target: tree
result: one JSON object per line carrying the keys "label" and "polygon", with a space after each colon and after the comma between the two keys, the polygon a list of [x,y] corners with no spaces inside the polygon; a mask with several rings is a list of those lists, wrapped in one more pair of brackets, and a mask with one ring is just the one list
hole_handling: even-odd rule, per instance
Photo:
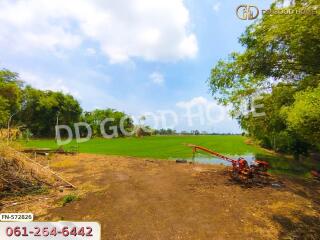
{"label": "tree", "polygon": [[1,96],[0,97],[0,127],[3,126],[1,127],[5,126],[8,120],[10,114],[9,113],[9,105],[8,100],[7,100]]}
{"label": "tree", "polygon": [[68,125],[72,126],[74,122],[75,123],[80,121],[80,116],[82,112],[80,105],[76,99],[70,95],[59,92],[47,91],[43,91],[27,86],[24,90],[23,100],[24,108],[19,115],[20,116],[20,120],[35,136],[42,137],[50,137],[54,136],[55,132],[55,127],[57,119],[60,125]]}
{"label": "tree", "polygon": [[320,86],[314,89],[310,88],[305,91],[295,94],[295,100],[294,104],[288,107],[282,109],[282,113],[284,117],[287,121],[289,128],[296,132],[301,136],[307,141],[314,145],[319,144],[320,134],[320,120],[319,122],[320,114]]}
{"label": "tree", "polygon": [[[276,150],[294,152],[305,152],[313,137],[309,138],[311,133],[307,131],[300,131],[290,118],[290,110],[299,108],[288,109],[288,115],[283,115],[283,109],[295,104],[297,100],[295,95],[306,90],[317,88],[320,82],[320,61],[319,57],[320,51],[320,14],[306,16],[301,14],[281,15],[271,15],[265,14],[262,19],[249,26],[238,40],[246,50],[242,53],[232,53],[226,61],[221,60],[213,67],[209,81],[209,86],[212,93],[219,102],[226,105],[230,103],[233,107],[231,114],[238,119],[243,129],[247,130],[249,135],[259,140],[265,146]],[[242,106],[250,106],[257,95],[263,96],[260,101],[264,104],[265,117],[257,118],[243,110]],[[319,10],[318,0],[301,0],[284,9],[289,10],[301,10],[306,8]],[[272,5],[271,10],[279,7],[278,3],[284,1],[279,1]],[[320,115],[314,124],[320,125]],[[319,142],[319,138],[315,141]]]}
{"label": "tree", "polygon": [[[279,82],[295,85],[302,81],[306,80],[310,84],[312,80],[315,87],[319,82],[319,78],[311,79],[307,79],[306,76],[316,76],[320,71],[320,61],[319,57],[320,51],[320,15],[314,15],[306,16],[299,14],[293,15],[264,15],[261,21],[249,26],[239,40],[241,44],[246,50],[242,53],[232,53],[227,61],[219,61],[212,70],[209,82],[210,88],[213,94],[220,93],[215,96],[221,102],[226,104],[231,101],[234,105],[240,103],[242,99],[255,93],[267,90]],[[318,8],[318,0],[303,0],[294,6],[288,7],[288,9],[301,10],[303,5],[307,5],[311,8]],[[272,9],[276,8],[276,5],[272,5]]]}
{"label": "tree", "polygon": [[175,135],[177,134],[176,130],[168,128],[169,129],[164,129],[154,130],[154,132],[152,133],[159,135]]}
{"label": "tree", "polygon": [[113,131],[111,127],[115,126],[117,130],[116,129],[117,133],[121,136],[125,135],[121,128],[121,124],[123,124],[123,127],[126,132],[130,132],[132,131],[134,127],[132,118],[123,112],[117,111],[113,109],[108,108],[103,110],[97,109],[91,112],[86,112],[82,115],[81,120],[89,124],[91,127],[93,132],[93,136],[102,136],[102,134],[100,126],[102,122],[106,119],[110,119],[109,121],[105,121],[104,126],[105,132],[109,135],[113,133]]}
{"label": "tree", "polygon": [[8,120],[10,116],[11,115],[15,113],[20,109],[21,105],[22,89],[21,91],[22,81],[19,80],[19,75],[6,69],[2,69],[1,71],[0,69],[0,127],[4,127],[6,125]]}

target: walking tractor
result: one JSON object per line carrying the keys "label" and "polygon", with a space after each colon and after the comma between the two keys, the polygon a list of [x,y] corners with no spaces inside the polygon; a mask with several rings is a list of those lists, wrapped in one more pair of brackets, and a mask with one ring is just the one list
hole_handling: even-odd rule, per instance
{"label": "walking tractor", "polygon": [[237,159],[236,160],[223,155],[219,153],[204,147],[196,145],[190,144],[186,145],[192,148],[193,154],[193,160],[197,151],[202,151],[226,161],[230,162],[232,165],[232,169],[230,173],[232,178],[232,179],[237,180],[243,182],[250,182],[255,181],[264,182],[267,178],[269,176],[267,172],[269,165],[266,161],[255,160],[253,164],[249,165],[247,161],[243,158],[241,157]]}

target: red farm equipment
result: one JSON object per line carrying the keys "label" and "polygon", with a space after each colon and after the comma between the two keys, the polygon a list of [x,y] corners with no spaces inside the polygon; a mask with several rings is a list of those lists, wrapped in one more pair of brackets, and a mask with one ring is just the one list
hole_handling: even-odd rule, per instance
{"label": "red farm equipment", "polygon": [[269,165],[267,162],[263,161],[256,160],[255,159],[254,164],[249,165],[247,161],[243,158],[241,158],[241,157],[236,160],[228,157],[204,147],[191,144],[186,145],[192,148],[193,152],[193,156],[194,158],[196,152],[200,150],[210,154],[223,160],[230,162],[232,165],[232,169],[230,172],[232,179],[237,180],[243,182],[250,182],[254,181],[259,180],[259,182],[265,182],[264,180],[269,176],[267,172]]}

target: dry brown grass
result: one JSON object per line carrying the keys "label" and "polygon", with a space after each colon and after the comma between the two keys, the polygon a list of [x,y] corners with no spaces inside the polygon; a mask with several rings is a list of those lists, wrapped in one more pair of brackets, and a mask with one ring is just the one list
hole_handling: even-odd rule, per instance
{"label": "dry brown grass", "polygon": [[40,165],[28,158],[19,152],[20,146],[14,143],[10,143],[9,147],[4,141],[0,141],[0,198],[9,195],[14,194],[18,194],[26,193],[32,191],[36,191],[44,185],[52,185],[55,183],[55,179]]}
{"label": "dry brown grass", "polygon": [[19,138],[22,134],[22,132],[17,128],[11,128],[8,132],[8,129],[6,129],[2,128],[1,130],[0,128],[0,142],[1,140],[3,141],[7,141],[8,137],[9,134],[9,137],[10,141],[13,141]]}

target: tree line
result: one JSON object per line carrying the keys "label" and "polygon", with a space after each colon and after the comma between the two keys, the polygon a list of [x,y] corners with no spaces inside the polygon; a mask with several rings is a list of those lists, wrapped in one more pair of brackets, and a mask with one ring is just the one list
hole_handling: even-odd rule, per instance
{"label": "tree line", "polygon": [[[119,126],[120,118],[126,118],[123,125],[126,130],[133,129],[133,120],[123,112],[117,111],[113,109],[97,110],[90,112],[84,112],[79,103],[72,95],[60,92],[45,90],[47,91],[40,90],[27,85],[20,79],[19,74],[6,69],[0,69],[0,128],[7,128],[9,123],[23,132],[27,132],[35,137],[55,137],[55,125],[64,125],[73,126],[73,124],[81,121],[90,124],[93,130],[93,136],[100,136],[101,134],[99,126],[100,122],[107,118],[113,119],[113,121],[106,123],[114,126]],[[105,129],[109,129],[107,125]]]}
{"label": "tree line", "polygon": [[[232,113],[238,120],[242,128],[247,131],[248,135],[255,139],[263,146],[277,151],[298,154],[320,150],[320,27],[320,12],[318,0],[297,0],[286,9],[299,10],[306,8],[318,10],[317,14],[308,16],[300,14],[288,15],[265,15],[259,20],[249,26],[239,39],[240,44],[244,47],[244,52],[232,52],[226,60],[221,60],[212,68],[210,77],[208,81],[211,92],[221,104],[231,104],[233,108]],[[257,117],[250,109],[253,103],[263,106],[258,113],[265,113]],[[271,5],[271,9],[284,8],[280,0]]]}

